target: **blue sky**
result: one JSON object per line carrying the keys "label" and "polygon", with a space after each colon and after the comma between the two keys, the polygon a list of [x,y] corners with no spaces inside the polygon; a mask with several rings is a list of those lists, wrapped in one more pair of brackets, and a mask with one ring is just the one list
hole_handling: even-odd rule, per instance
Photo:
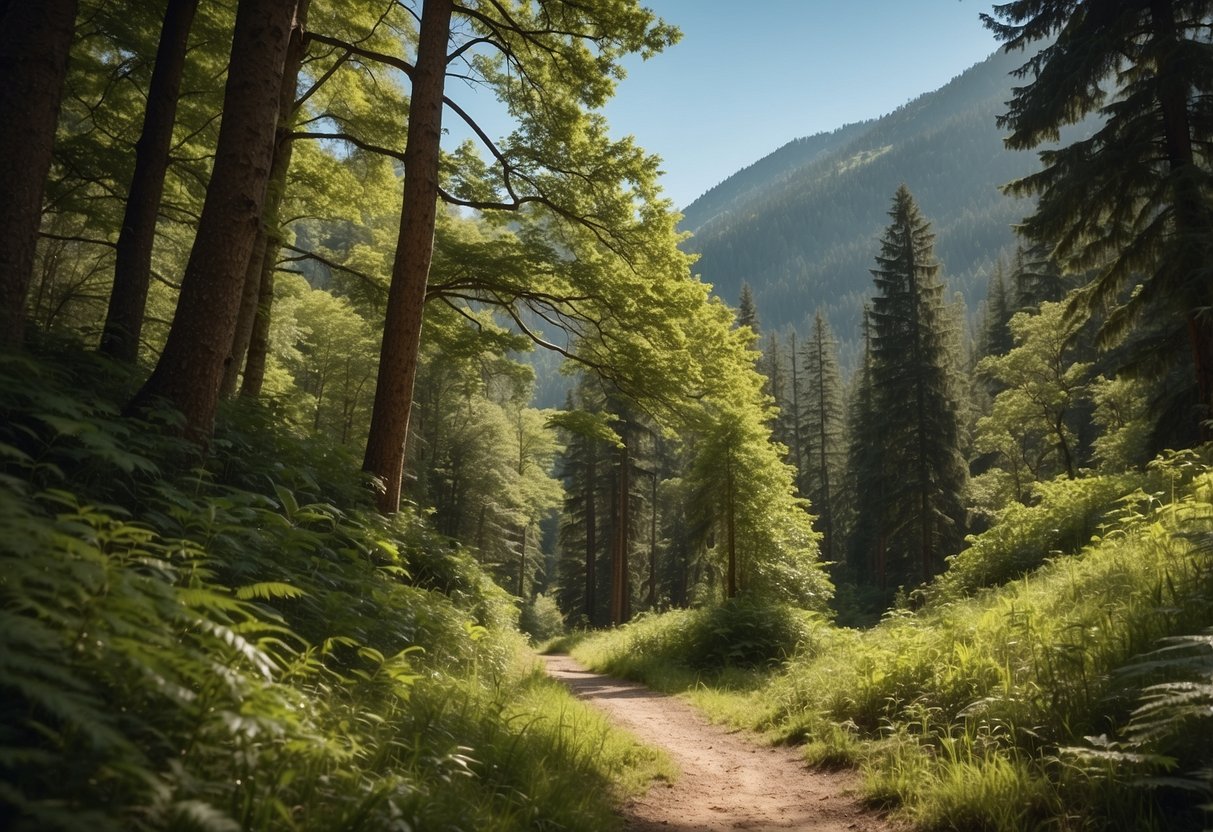
{"label": "blue sky", "polygon": [[[935,90],[998,47],[977,17],[993,3],[969,0],[644,0],[645,5],[684,32],[681,42],[648,61],[628,61],[628,75],[604,111],[616,135],[634,135],[642,147],[663,157],[665,193],[681,208],[724,178],[791,140],[885,114],[922,93]],[[444,119],[457,139],[461,132],[449,112]]]}

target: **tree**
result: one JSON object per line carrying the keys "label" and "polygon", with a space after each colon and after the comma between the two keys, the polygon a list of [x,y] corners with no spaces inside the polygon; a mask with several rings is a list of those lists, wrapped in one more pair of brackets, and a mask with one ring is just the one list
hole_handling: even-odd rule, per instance
{"label": "tree", "polygon": [[31,283],[46,177],[51,164],[54,139],[78,0],[44,0],[25,2],[11,0],[0,4],[0,104],[0,242],[0,347],[17,347],[23,338],[26,297]]}
{"label": "tree", "polygon": [[813,330],[803,349],[805,392],[803,425],[808,437],[807,443],[812,450],[806,461],[805,492],[818,519],[817,527],[822,534],[822,555],[827,562],[833,561],[838,547],[839,530],[837,498],[844,458],[845,405],[837,359],[837,343],[823,312],[819,308],[815,314]]}
{"label": "tree", "polygon": [[211,434],[225,362],[229,359],[242,288],[257,233],[272,157],[283,69],[294,20],[295,3],[282,0],[241,0],[237,12],[223,113],[214,166],[196,236],[184,276],[177,311],[163,351],[154,371],[130,404],[131,409],[142,407],[162,397],[184,413],[186,436],[205,443]]}
{"label": "tree", "polygon": [[1209,267],[1213,260],[1213,179],[1207,147],[1213,136],[1213,122],[1208,118],[1205,93],[1213,82],[1213,56],[1208,47],[1209,3],[1184,0],[1135,0],[1124,2],[1018,0],[1000,5],[982,19],[1010,51],[1045,43],[1016,73],[1029,81],[1017,90],[999,124],[1012,130],[1005,143],[1013,149],[1028,149],[1059,138],[1061,128],[1095,112],[1103,118],[1092,137],[1040,153],[1044,169],[1007,186],[1010,193],[1040,196],[1036,211],[1024,221],[1023,230],[1030,240],[1049,243],[1060,265],[1071,272],[1094,271],[1073,305],[1096,311],[1108,303],[1116,306],[1100,330],[1104,344],[1115,343],[1140,321],[1169,321],[1162,348],[1173,363],[1185,356],[1190,363],[1198,406],[1194,414],[1202,439],[1210,438],[1206,420],[1213,414],[1213,283]]}
{"label": "tree", "polygon": [[933,234],[904,184],[892,198],[891,223],[882,238],[873,273],[877,291],[872,301],[872,359],[870,382],[878,416],[875,433],[861,438],[880,447],[883,503],[879,517],[860,519],[878,525],[889,564],[895,564],[902,577],[925,581],[942,569],[945,556],[956,552],[963,536],[965,468],[960,449],[960,432],[947,327],[940,268],[933,255]]}
{"label": "tree", "polygon": [[742,282],[736,316],[736,325],[748,327],[757,335],[759,331],[759,317],[751,286],[748,282]]}
{"label": "tree", "polygon": [[[546,206],[558,218],[581,222],[612,250],[627,248],[627,230],[636,224],[636,201],[618,191],[621,180],[634,179],[645,190],[653,174],[649,163],[619,144],[611,145],[596,124],[587,122],[580,108],[601,106],[612,91],[617,59],[626,52],[652,53],[675,39],[675,33],[632,2],[590,6],[560,1],[510,9],[493,2],[456,7],[448,0],[427,0],[422,7],[416,63],[395,62],[410,75],[412,86],[404,166],[405,184],[400,233],[389,292],[374,411],[363,466],[383,483],[378,505],[386,514],[397,510],[425,298],[433,249],[436,201],[440,197],[472,208],[517,211],[530,204]],[[475,62],[486,78],[496,82],[521,124],[522,147],[500,149],[472,122],[498,164],[505,199],[460,199],[438,187],[443,105],[465,112],[444,95],[447,65],[474,48],[496,51],[500,63]],[[601,172],[593,179],[567,173],[569,160],[578,169],[583,159],[566,159],[574,148],[614,165],[613,175]],[[448,54],[454,16],[477,33]]]}
{"label": "tree", "polygon": [[114,281],[99,350],[119,360],[133,364],[138,352],[150,279],[153,244],[167,170],[188,39],[199,0],[168,0],[155,58],[141,133],[135,145],[135,163],[116,249]]}
{"label": "tree", "polygon": [[977,451],[995,454],[1010,483],[1008,499],[1025,500],[1029,483],[1061,474],[1074,479],[1078,466],[1076,412],[1085,395],[1086,383],[1092,364],[1077,360],[1074,336],[1083,323],[1067,317],[1063,303],[1043,303],[1037,314],[1016,313],[1008,323],[1015,346],[1003,356],[990,355],[980,361],[976,371],[996,384],[999,390],[989,414],[978,421]]}

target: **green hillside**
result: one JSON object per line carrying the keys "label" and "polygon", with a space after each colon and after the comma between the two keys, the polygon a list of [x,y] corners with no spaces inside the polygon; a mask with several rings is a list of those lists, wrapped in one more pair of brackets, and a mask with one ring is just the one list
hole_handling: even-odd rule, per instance
{"label": "green hillside", "polygon": [[871,291],[870,269],[878,233],[887,221],[888,196],[903,182],[910,187],[937,234],[936,246],[949,292],[962,292],[971,309],[984,298],[986,279],[995,261],[1016,244],[1012,227],[1028,210],[1025,202],[1002,195],[998,186],[1036,169],[1036,154],[1004,150],[995,117],[1004,111],[1014,80],[1007,74],[1022,62],[1022,56],[998,54],[976,65],[940,89],[920,96],[887,116],[790,143],[721,183],[686,208],[682,227],[694,234],[685,247],[701,255],[696,269],[725,301],[735,304],[743,281],[751,283],[764,328],[793,326],[805,332],[815,308],[823,307],[844,345],[844,363],[859,330],[861,304]]}

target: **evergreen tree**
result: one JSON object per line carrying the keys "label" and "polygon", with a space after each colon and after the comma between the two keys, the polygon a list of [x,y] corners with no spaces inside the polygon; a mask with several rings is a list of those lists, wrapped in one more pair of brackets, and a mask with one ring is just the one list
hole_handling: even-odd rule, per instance
{"label": "evergreen tree", "polygon": [[945,557],[957,551],[963,535],[965,468],[961,452],[961,436],[952,371],[954,367],[939,265],[933,254],[933,234],[904,184],[896,192],[889,215],[892,220],[882,239],[873,274],[878,292],[872,302],[872,352],[871,385],[878,418],[877,433],[862,438],[879,446],[886,483],[880,516],[861,520],[879,524],[887,562],[901,580],[927,580],[942,569]]}
{"label": "evergreen tree", "polygon": [[817,518],[816,527],[823,535],[821,549],[824,560],[833,562],[838,546],[839,529],[837,499],[841,484],[841,471],[845,461],[845,406],[837,359],[837,342],[824,314],[818,308],[810,337],[803,350],[805,389],[803,424],[811,451],[805,459],[805,493]]}
{"label": "evergreen tree", "polygon": [[886,579],[884,533],[880,524],[874,521],[882,515],[889,479],[885,467],[885,457],[877,439],[880,429],[878,407],[874,388],[871,307],[865,303],[862,319],[863,352],[859,368],[852,382],[847,410],[847,465],[843,496],[853,522],[848,538],[847,556],[851,571],[860,582],[874,585],[881,590],[886,589]]}
{"label": "evergreen tree", "polygon": [[737,327],[748,326],[756,335],[759,331],[759,318],[751,287],[748,282],[743,282],[741,287],[736,318]]}
{"label": "evergreen tree", "polygon": [[982,322],[980,356],[1002,355],[1009,351],[1013,345],[1008,323],[1014,311],[1008,289],[1004,264],[1000,259],[988,282],[987,297]]}
{"label": "evergreen tree", "polygon": [[1009,185],[1012,194],[1040,196],[1037,208],[1021,227],[1031,241],[1049,244],[1062,267],[1071,272],[1095,271],[1075,302],[1094,311],[1109,303],[1117,306],[1101,327],[1104,344],[1118,341],[1142,321],[1167,322],[1162,341],[1151,339],[1149,349],[1162,351],[1173,365],[1186,360],[1199,403],[1188,420],[1207,440],[1213,403],[1213,287],[1208,265],[1213,261],[1213,179],[1207,148],[1213,136],[1205,92],[1213,85],[1213,54],[1208,47],[1211,3],[1186,0],[1085,0],[1015,0],[998,6],[982,18],[1011,51],[1045,43],[1016,73],[1028,81],[1017,89],[999,125],[1011,128],[1008,147],[1025,150],[1059,139],[1059,128],[1098,111],[1103,120],[1092,137],[1040,153],[1044,170]]}

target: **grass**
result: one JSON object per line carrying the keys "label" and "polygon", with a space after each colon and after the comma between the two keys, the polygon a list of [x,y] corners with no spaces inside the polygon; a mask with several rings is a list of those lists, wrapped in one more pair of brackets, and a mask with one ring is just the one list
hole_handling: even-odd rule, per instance
{"label": "grass", "polygon": [[[1200,806],[1213,801],[1213,743],[1190,739],[1213,735],[1208,681],[1213,683],[1213,639],[1192,636],[1179,646],[1167,639],[1201,632],[1213,623],[1212,475],[1188,457],[1162,461],[1149,475],[1123,481],[1101,509],[1091,499],[1107,485],[1056,488],[1027,528],[1033,536],[1049,522],[1080,529],[1093,516],[1106,517],[1103,534],[1069,556],[1056,552],[1026,572],[1025,536],[996,528],[970,550],[963,580],[946,581],[921,611],[891,613],[877,626],[860,632],[814,622],[781,661],[750,672],[742,683],[728,671],[678,661],[701,628],[702,613],[674,612],[579,641],[573,654],[592,667],[643,679],[663,689],[681,691],[715,718],[768,733],[775,741],[803,743],[807,760],[823,767],[857,766],[865,773],[865,796],[875,804],[894,807],[922,829],[1202,829],[1211,818]],[[1009,579],[990,587],[985,577],[1002,573]],[[1067,493],[1077,520],[1066,521]]]}

